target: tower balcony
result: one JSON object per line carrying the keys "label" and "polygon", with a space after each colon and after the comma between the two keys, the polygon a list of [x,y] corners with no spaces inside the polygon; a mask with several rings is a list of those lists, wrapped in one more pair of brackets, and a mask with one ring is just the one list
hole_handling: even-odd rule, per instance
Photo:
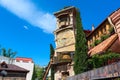
{"label": "tower balcony", "polygon": [[68,25],[68,21],[61,21],[60,23],[59,21],[59,26],[58,24],[59,28],[63,28],[63,26],[67,26]]}
{"label": "tower balcony", "polygon": [[72,61],[72,57],[71,59],[70,55],[66,54],[67,55],[60,55],[56,57],[53,58],[53,64],[61,64],[70,63]]}

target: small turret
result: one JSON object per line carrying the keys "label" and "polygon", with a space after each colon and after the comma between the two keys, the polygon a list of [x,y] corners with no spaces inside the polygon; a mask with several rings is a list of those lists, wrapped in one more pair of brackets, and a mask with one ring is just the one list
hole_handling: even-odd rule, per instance
{"label": "small turret", "polygon": [[92,26],[92,31],[94,31],[95,30],[94,23]]}

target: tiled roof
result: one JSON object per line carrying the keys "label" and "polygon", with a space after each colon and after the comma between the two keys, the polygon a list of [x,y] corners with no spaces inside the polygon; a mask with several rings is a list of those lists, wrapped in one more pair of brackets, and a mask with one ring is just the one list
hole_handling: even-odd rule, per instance
{"label": "tiled roof", "polygon": [[7,68],[4,68],[0,66],[0,71],[3,70],[9,71],[20,72],[29,72],[29,71],[25,69],[15,65],[11,64],[7,64]]}
{"label": "tiled roof", "polygon": [[120,16],[120,13],[119,15],[120,11],[120,7],[119,9],[115,11],[106,18],[105,19],[101,24],[100,23],[96,29],[95,27],[95,30],[90,33],[87,37],[88,38],[93,34],[94,34],[96,30],[98,30],[101,26],[102,25],[107,21],[108,21],[108,17],[110,17],[113,23],[116,23],[118,19],[119,21],[120,19],[119,20]]}
{"label": "tiled roof", "polygon": [[87,36],[93,31],[88,30],[84,30],[84,32],[86,35]]}
{"label": "tiled roof", "polygon": [[111,36],[110,37],[99,44],[88,51],[88,54],[91,56],[97,53],[100,53],[105,51],[115,42],[118,37],[118,36],[119,35],[115,34]]}
{"label": "tiled roof", "polygon": [[111,51],[118,53],[120,53],[120,40],[118,38],[112,45],[110,48]]}
{"label": "tiled roof", "polygon": [[18,57],[15,59],[18,61],[29,62],[29,61],[32,62],[34,61],[30,58],[26,58]]}
{"label": "tiled roof", "polygon": [[72,9],[74,8],[75,10],[75,7],[74,6],[70,6],[70,7],[65,8],[59,11],[54,13],[54,15],[55,15],[61,12]]}
{"label": "tiled roof", "polygon": [[99,24],[97,28],[96,27],[93,31],[92,30],[90,34],[88,34],[87,38],[90,39],[88,38],[92,36],[91,35],[95,34],[96,31],[100,29],[98,28],[102,28],[100,27],[107,21],[107,17],[101,24]]}

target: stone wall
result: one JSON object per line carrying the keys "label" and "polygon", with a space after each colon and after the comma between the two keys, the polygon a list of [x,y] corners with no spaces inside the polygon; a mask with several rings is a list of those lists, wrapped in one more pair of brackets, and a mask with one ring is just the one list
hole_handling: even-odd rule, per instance
{"label": "stone wall", "polygon": [[113,63],[110,65],[99,68],[86,72],[83,73],[75,76],[69,77],[68,76],[67,80],[95,80],[107,78],[109,79],[110,78],[119,77],[120,75],[120,62],[116,62],[114,63]]}

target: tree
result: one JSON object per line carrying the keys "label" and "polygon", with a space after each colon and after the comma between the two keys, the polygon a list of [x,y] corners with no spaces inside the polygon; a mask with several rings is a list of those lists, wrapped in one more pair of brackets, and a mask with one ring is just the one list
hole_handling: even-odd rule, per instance
{"label": "tree", "polygon": [[34,65],[34,69],[33,73],[32,80],[42,80],[44,72],[44,68],[39,66],[40,65]]}
{"label": "tree", "polygon": [[32,80],[35,80],[36,78],[36,76],[35,65],[34,66],[32,78]]}
{"label": "tree", "polygon": [[109,64],[108,61],[111,60],[111,61],[116,59],[116,60],[120,58],[120,54],[118,53],[113,52],[108,50],[109,51],[104,52],[106,53],[101,54],[97,54],[93,55],[89,60],[88,58],[88,63],[90,67],[91,65],[90,70],[91,70],[95,68],[98,68]]}
{"label": "tree", "polygon": [[[50,46],[50,59],[53,58],[54,54],[54,49],[51,43]],[[54,68],[52,64],[51,71],[51,80],[54,80]]]}
{"label": "tree", "polygon": [[44,68],[42,67],[36,67],[36,75],[38,79],[38,80],[42,80],[44,72]]}
{"label": "tree", "polygon": [[74,70],[75,74],[79,74],[85,71],[86,71],[87,67],[87,62],[86,64],[87,56],[87,50],[88,50],[87,46],[87,42],[85,34],[83,30],[83,29],[80,16],[80,12],[78,11],[77,10],[76,17],[76,39],[75,48],[74,63]]}
{"label": "tree", "polygon": [[1,54],[0,55],[11,58],[14,58],[17,52],[12,52],[12,49],[8,49],[8,51],[4,48],[1,49]]}
{"label": "tree", "polygon": [[50,46],[50,59],[53,58],[54,54],[54,49],[51,43]]}

